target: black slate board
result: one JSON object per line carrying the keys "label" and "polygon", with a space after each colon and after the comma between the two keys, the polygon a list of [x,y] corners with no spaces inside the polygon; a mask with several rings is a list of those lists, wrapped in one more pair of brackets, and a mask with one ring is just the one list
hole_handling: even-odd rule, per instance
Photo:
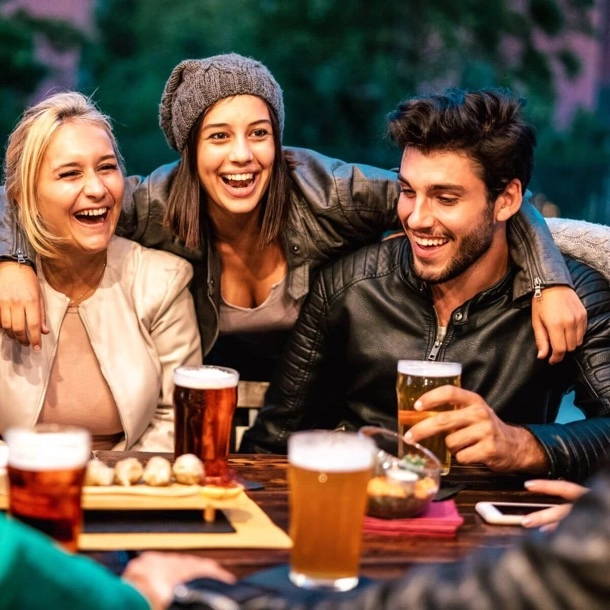
{"label": "black slate board", "polygon": [[215,510],[215,520],[209,524],[203,520],[203,510],[173,510],[169,509],[139,510],[102,510],[84,510],[84,516],[83,533],[220,533],[232,533],[236,531],[221,510]]}

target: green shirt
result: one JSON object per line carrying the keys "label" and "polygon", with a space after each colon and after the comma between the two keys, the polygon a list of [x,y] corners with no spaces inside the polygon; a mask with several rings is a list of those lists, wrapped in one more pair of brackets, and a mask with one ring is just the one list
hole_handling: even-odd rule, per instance
{"label": "green shirt", "polygon": [[4,515],[0,515],[0,610],[95,610],[150,610],[149,604],[138,591],[89,558],[70,554],[65,552],[43,535]]}

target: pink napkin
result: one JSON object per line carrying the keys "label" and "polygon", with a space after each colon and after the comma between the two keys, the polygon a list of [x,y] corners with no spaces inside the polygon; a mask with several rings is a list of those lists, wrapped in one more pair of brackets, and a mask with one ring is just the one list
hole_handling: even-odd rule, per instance
{"label": "pink napkin", "polygon": [[464,521],[457,510],[454,499],[440,502],[433,502],[419,517],[400,519],[382,519],[365,516],[364,527],[364,532],[390,536],[413,535],[424,537],[454,537],[459,527]]}

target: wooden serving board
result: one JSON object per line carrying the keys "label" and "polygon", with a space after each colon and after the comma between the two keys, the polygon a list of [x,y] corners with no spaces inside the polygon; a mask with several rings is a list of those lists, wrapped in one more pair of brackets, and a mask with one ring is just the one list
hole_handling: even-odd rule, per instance
{"label": "wooden serving board", "polygon": [[[231,533],[96,533],[82,533],[79,538],[79,550],[116,550],[230,548],[258,548],[289,549],[292,543],[286,533],[271,521],[261,508],[243,492],[243,487],[219,488],[208,486],[188,486],[176,484],[166,487],[152,488],[144,485],[97,487],[83,487],[83,507],[87,510],[113,510],[196,509],[202,511],[202,519],[211,510],[221,509],[235,531]],[[5,475],[0,470],[0,509],[8,509],[8,488]]]}
{"label": "wooden serving board", "polygon": [[[82,506],[86,509],[107,509],[111,510],[120,509],[126,510],[135,509],[185,509],[228,508],[239,505],[241,498],[244,494],[243,486],[225,487],[190,485],[184,485],[175,483],[168,486],[154,487],[143,484],[138,484],[130,486],[87,486],[83,487]],[[8,488],[6,474],[0,472],[0,509],[8,509]]]}
{"label": "wooden serving board", "polygon": [[140,484],[127,487],[119,486],[97,487],[87,486],[83,488],[83,495],[82,504],[84,509],[162,509],[166,508],[179,509],[206,509],[207,507],[224,508],[239,504],[240,497],[243,493],[243,487],[226,488],[206,486],[173,484],[165,487],[152,487]]}

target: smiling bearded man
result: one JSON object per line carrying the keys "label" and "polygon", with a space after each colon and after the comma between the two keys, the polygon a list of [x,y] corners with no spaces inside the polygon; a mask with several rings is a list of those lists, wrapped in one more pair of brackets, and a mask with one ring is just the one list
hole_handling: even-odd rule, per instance
{"label": "smiling bearded man", "polygon": [[[406,234],[410,239],[413,252],[411,264],[415,275],[426,282],[437,284],[447,282],[460,276],[486,254],[493,245],[496,232],[501,240],[501,233],[494,223],[494,200],[488,197],[484,184],[477,176],[476,165],[472,160],[456,153],[435,153],[423,154],[414,149],[405,149],[402,165],[409,180],[400,173],[401,195],[398,205],[398,214]],[[415,185],[418,177],[425,178],[422,191],[430,194],[429,201],[438,200],[437,208],[445,211],[440,215],[453,220],[453,225],[433,222],[433,204],[422,203],[427,208],[414,212],[416,201]],[[464,209],[465,194],[477,198],[475,209]],[[461,185],[465,176],[469,177],[470,191]]]}
{"label": "smiling bearded man", "polygon": [[[290,433],[305,428],[356,429],[367,423],[397,429],[396,366],[398,359],[455,361],[462,364],[462,388],[444,386],[425,393],[418,402],[419,411],[449,403],[459,408],[426,418],[412,427],[407,436],[416,441],[445,432],[447,447],[460,464],[483,463],[496,471],[517,471],[580,480],[596,468],[610,440],[610,290],[606,278],[589,266],[566,257],[566,262],[576,291],[588,313],[588,329],[582,344],[557,365],[537,358],[538,350],[530,321],[531,300],[518,298],[514,289],[516,273],[507,237],[507,225],[520,208],[532,172],[535,131],[523,118],[521,101],[502,91],[450,91],[446,94],[405,101],[389,116],[388,131],[403,152],[399,177],[400,193],[397,210],[406,236],[365,248],[324,270],[315,283],[294,330],[282,366],[267,395],[266,403],[253,427],[244,435],[243,451],[284,452]],[[587,419],[562,425],[554,423],[563,394],[575,388],[576,403]]]}

